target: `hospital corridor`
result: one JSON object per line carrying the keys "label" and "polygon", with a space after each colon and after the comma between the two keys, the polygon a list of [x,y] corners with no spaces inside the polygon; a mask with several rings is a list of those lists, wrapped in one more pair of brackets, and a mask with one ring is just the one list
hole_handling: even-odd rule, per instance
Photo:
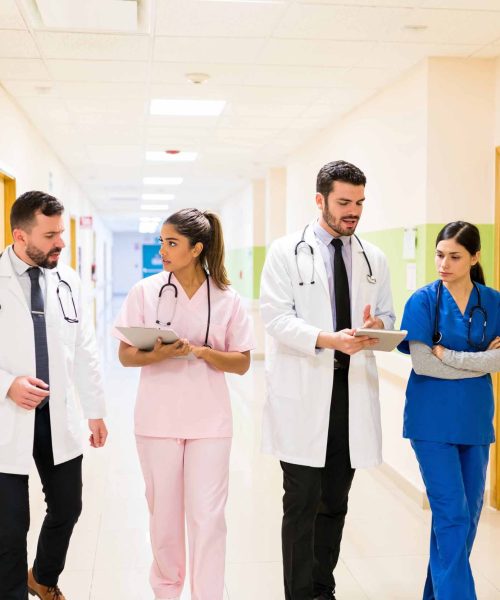
{"label": "hospital corridor", "polygon": [[0,600],[500,600],[500,0],[0,0]]}

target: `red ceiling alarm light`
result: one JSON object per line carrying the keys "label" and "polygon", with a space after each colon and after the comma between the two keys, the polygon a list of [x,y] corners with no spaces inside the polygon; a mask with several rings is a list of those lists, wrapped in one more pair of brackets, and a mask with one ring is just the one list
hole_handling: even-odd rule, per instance
{"label": "red ceiling alarm light", "polygon": [[172,149],[168,150],[165,150],[165,153],[171,155],[175,155],[180,153],[180,150]]}

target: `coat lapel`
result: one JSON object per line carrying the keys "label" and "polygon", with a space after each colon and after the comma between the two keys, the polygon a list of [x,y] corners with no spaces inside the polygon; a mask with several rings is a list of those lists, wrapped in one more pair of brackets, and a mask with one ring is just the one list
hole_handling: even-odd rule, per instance
{"label": "coat lapel", "polygon": [[24,294],[17,277],[15,274],[9,257],[8,248],[6,248],[2,254],[0,261],[0,278],[5,278],[4,280],[7,288],[16,298],[19,302],[26,310],[29,314],[29,308]]}
{"label": "coat lapel", "polygon": [[365,281],[366,269],[366,262],[363,256],[363,251],[357,239],[353,237],[351,238],[352,242],[352,264],[351,297],[351,319],[353,327],[358,327],[362,325],[364,305],[362,295],[362,288]]}

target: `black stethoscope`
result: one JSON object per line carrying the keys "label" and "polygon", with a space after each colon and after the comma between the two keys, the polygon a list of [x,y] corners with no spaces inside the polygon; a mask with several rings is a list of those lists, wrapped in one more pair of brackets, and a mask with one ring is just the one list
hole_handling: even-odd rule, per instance
{"label": "black stethoscope", "polygon": [[[305,282],[303,281],[298,264],[298,251],[303,243],[308,248],[312,261],[312,268],[311,279],[309,283],[311,285],[315,284],[315,261],[314,248],[305,239],[305,235],[309,225],[308,223],[304,229],[300,241],[295,246],[294,250],[296,266],[299,279],[299,285],[303,286]],[[359,238],[354,234],[353,234],[360,246],[366,262],[369,272],[367,275],[367,281],[371,284],[376,284],[376,279],[373,275],[372,268],[363,246]]]}
{"label": "black stethoscope", "polygon": [[[481,351],[485,340],[487,323],[487,311],[482,307],[480,291],[476,283],[472,282],[478,297],[478,304],[472,307],[468,321],[468,326],[467,341],[469,345]],[[442,334],[439,330],[439,310],[440,300],[443,282],[439,280],[436,296],[436,302],[434,326],[434,331],[432,339],[433,344],[439,344],[443,338]],[[483,321],[481,341],[477,344],[472,341],[471,336],[471,327],[475,310],[481,314]]]}
{"label": "black stethoscope", "polygon": [[[170,326],[174,320],[177,306],[178,294],[178,289],[176,285],[171,282],[172,272],[170,272],[167,283],[164,284],[160,289],[158,297],[156,312],[156,324],[164,327],[166,326]],[[174,305],[172,317],[165,322],[160,321],[159,316],[159,309],[163,291],[169,288],[174,292]],[[207,294],[208,314],[206,332],[203,347],[213,348],[208,342],[211,320],[211,309],[210,286],[208,271],[204,270],[207,286]]]}
{"label": "black stethoscope", "polygon": [[[55,272],[59,280],[57,286],[56,291],[62,313],[64,318],[68,323],[72,323],[74,324],[79,322],[75,303],[73,295],[72,289],[69,283],[62,279],[58,271]],[[70,310],[73,306],[73,311],[70,317],[66,314],[63,303],[61,297],[61,290],[65,290],[71,301]]]}

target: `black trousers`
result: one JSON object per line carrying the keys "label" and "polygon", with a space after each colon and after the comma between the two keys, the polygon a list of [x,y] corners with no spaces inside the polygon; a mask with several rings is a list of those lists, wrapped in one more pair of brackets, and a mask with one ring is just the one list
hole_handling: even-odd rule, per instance
{"label": "black trousers", "polygon": [[283,500],[282,545],[285,594],[286,600],[311,600],[322,592],[335,590],[334,569],[338,561],[343,529],[348,507],[348,495],[354,475],[350,462],[348,424],[348,369],[338,369],[335,373],[331,404],[325,467],[320,468],[310,467],[282,462],[284,494]]}
{"label": "black trousers", "polygon": [[[33,569],[35,579],[40,583],[47,586],[55,586],[64,567],[68,548],[73,529],[81,513],[82,503],[82,455],[55,467],[52,450],[49,403],[40,410],[36,409],[33,456],[42,483],[47,509],[46,516],[41,529]],[[28,476],[15,474],[0,473],[0,600],[28,600],[27,582],[27,534],[30,522],[28,482]]]}

